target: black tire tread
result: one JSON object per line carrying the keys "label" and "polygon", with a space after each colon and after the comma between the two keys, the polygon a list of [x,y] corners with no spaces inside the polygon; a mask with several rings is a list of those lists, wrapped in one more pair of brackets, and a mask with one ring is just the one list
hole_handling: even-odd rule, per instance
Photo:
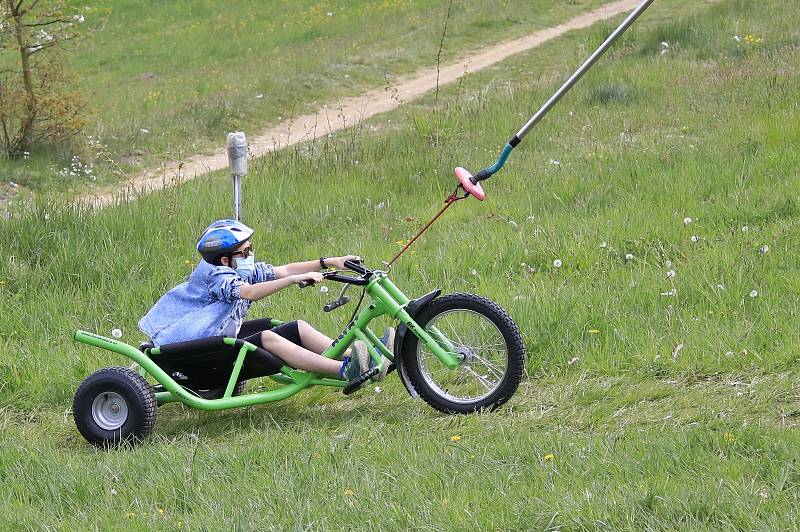
{"label": "black tire tread", "polygon": [[402,349],[403,363],[407,369],[407,373],[412,386],[420,397],[433,408],[444,413],[451,414],[458,413],[463,414],[476,412],[482,410],[494,410],[508,401],[516,391],[524,375],[525,361],[525,352],[521,333],[510,315],[498,304],[484,297],[467,293],[453,293],[435,299],[420,312],[415,321],[424,329],[431,319],[443,311],[458,308],[477,310],[469,307],[482,307],[497,320],[483,314],[497,325],[508,345],[510,356],[507,372],[500,387],[492,395],[472,405],[467,405],[451,402],[439,396],[429,388],[422,378],[416,358],[416,347],[419,341],[416,336],[409,332],[405,337]]}
{"label": "black tire tread", "polygon": [[[98,446],[116,445],[123,442],[134,443],[142,440],[151,433],[155,425],[157,406],[153,391],[147,380],[136,371],[130,368],[117,366],[112,366],[95,371],[85,379],[78,388],[74,396],[73,405],[74,420],[79,431],[84,438],[91,443]],[[104,377],[125,381],[133,387],[135,395],[143,411],[143,422],[130,433],[118,438],[109,439],[100,437],[90,431],[81,418],[78,405],[79,399],[86,393],[88,389],[95,385],[95,381]]]}

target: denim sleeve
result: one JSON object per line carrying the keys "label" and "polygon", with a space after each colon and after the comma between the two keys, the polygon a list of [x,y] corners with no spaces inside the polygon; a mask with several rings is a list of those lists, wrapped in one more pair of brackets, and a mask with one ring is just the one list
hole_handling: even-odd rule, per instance
{"label": "denim sleeve", "polygon": [[209,294],[211,298],[229,303],[232,303],[240,299],[240,290],[243,282],[240,276],[236,274],[234,270],[226,267],[218,267],[213,270],[210,275],[209,288]]}
{"label": "denim sleeve", "polygon": [[254,276],[253,274],[254,283],[262,282],[271,281],[276,279],[275,270],[273,265],[262,262],[258,262],[255,266]]}

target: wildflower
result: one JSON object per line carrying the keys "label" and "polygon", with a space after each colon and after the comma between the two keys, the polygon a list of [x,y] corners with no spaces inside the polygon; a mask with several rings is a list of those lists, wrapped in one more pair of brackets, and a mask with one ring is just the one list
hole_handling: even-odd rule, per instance
{"label": "wildflower", "polygon": [[529,215],[526,219],[526,221],[534,221],[535,217],[533,215]]}
{"label": "wildflower", "polygon": [[745,43],[750,44],[757,44],[763,42],[763,38],[758,37],[751,34],[747,34],[744,38]]}
{"label": "wildflower", "polygon": [[634,258],[633,254],[629,253],[628,252],[625,256],[625,260],[628,261],[630,261],[634,259]]}
{"label": "wildflower", "polygon": [[324,294],[327,293],[328,293],[329,290],[327,286],[321,286],[320,288],[320,292]]}
{"label": "wildflower", "polygon": [[459,435],[453,435],[450,437],[450,441],[453,442],[457,442],[461,440],[463,438]]}
{"label": "wildflower", "polygon": [[665,267],[670,268],[672,267],[672,262],[670,260],[666,260],[665,263]]}
{"label": "wildflower", "polygon": [[560,268],[562,265],[562,261],[559,259],[555,259],[553,262],[553,266],[556,268]]}
{"label": "wildflower", "polygon": [[598,334],[600,331],[597,329],[589,329],[588,332],[590,334],[595,335],[593,334]]}
{"label": "wildflower", "polygon": [[344,489],[343,495],[346,497],[350,497],[354,496],[354,492],[350,489],[346,489],[345,491]]}
{"label": "wildflower", "polygon": [[759,252],[763,254],[768,252],[769,250],[769,249],[768,245],[762,245]]}
{"label": "wildflower", "polygon": [[176,523],[176,527],[179,528],[181,528],[183,524],[182,521],[177,521]]}
{"label": "wildflower", "polygon": [[691,221],[693,221],[691,217],[685,217],[683,221],[684,225],[688,225],[687,226],[693,222]]}
{"label": "wildflower", "polygon": [[131,518],[136,516],[136,513],[132,512],[127,512],[126,515],[126,517]]}
{"label": "wildflower", "polygon": [[559,165],[561,164],[560,161],[552,159],[549,159],[549,164],[554,165]]}
{"label": "wildflower", "polygon": [[759,292],[757,290],[753,289],[749,294],[750,297],[753,298],[757,297],[759,294]]}
{"label": "wildflower", "polygon": [[117,339],[121,338],[123,334],[121,330],[119,328],[115,328],[110,332],[112,333],[112,337]]}
{"label": "wildflower", "polygon": [[699,241],[699,237],[695,235],[692,235],[691,237],[691,241],[695,243]]}
{"label": "wildflower", "polygon": [[157,508],[158,513],[161,515],[163,515],[165,512],[165,510],[161,508]]}
{"label": "wildflower", "polygon": [[723,437],[725,442],[728,443],[733,443],[736,439],[734,435],[730,432],[725,432]]}
{"label": "wildflower", "polygon": [[382,392],[382,388],[379,386],[375,386],[374,391],[374,392],[376,395],[381,393]]}
{"label": "wildflower", "polygon": [[549,454],[545,454],[543,458],[546,461],[551,461],[554,459],[554,455],[551,453],[547,453]]}
{"label": "wildflower", "polygon": [[673,270],[669,270],[668,272],[667,270],[666,276],[669,278],[673,278],[676,276],[676,272]]}
{"label": "wildflower", "polygon": [[187,259],[188,260],[184,260],[184,264],[186,265],[190,265],[191,263],[191,261]]}
{"label": "wildflower", "polygon": [[741,229],[742,232],[747,232],[749,231],[749,227],[747,226],[743,226]]}
{"label": "wildflower", "polygon": [[478,275],[478,273],[475,269],[471,269],[470,272],[471,275],[476,276]]}
{"label": "wildflower", "polygon": [[84,16],[80,14],[77,14],[73,16],[73,19],[77,21],[78,23],[82,23],[85,21],[85,17]]}
{"label": "wildflower", "polygon": [[740,42],[741,42],[741,37],[737,35],[734,35],[733,38],[735,41]]}
{"label": "wildflower", "polygon": [[606,241],[602,241],[600,244],[600,248],[604,249],[607,248],[608,245]]}
{"label": "wildflower", "polygon": [[725,354],[726,357],[732,357],[736,354],[732,351],[727,351]]}
{"label": "wildflower", "polygon": [[568,365],[572,365],[578,362],[581,359],[578,357],[574,357],[568,361]]}
{"label": "wildflower", "polygon": [[113,496],[117,495],[117,493],[116,489],[112,488],[110,491],[111,496]]}

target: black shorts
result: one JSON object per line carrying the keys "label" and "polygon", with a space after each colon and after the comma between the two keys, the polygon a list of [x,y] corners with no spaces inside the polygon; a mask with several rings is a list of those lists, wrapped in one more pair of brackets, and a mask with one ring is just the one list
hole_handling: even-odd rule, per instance
{"label": "black shorts", "polygon": [[256,320],[250,320],[243,323],[239,333],[238,337],[259,347],[264,349],[261,340],[261,332],[265,330],[269,330],[297,345],[304,347],[301,340],[297,321],[286,322],[278,326],[273,327],[271,323],[270,319],[260,319]]}

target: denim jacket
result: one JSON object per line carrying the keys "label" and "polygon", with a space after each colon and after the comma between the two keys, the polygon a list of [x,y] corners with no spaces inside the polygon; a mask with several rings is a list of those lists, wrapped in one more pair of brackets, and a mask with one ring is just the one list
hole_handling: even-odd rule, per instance
{"label": "denim jacket", "polygon": [[187,281],[173,288],[160,298],[157,302],[139,322],[139,327],[156,345],[160,345],[220,335],[236,336],[252,302],[240,297],[240,288],[246,282],[252,284],[276,279],[274,266],[261,262],[257,263],[249,279],[243,279],[234,269],[224,266],[214,266],[202,259],[190,275]]}

